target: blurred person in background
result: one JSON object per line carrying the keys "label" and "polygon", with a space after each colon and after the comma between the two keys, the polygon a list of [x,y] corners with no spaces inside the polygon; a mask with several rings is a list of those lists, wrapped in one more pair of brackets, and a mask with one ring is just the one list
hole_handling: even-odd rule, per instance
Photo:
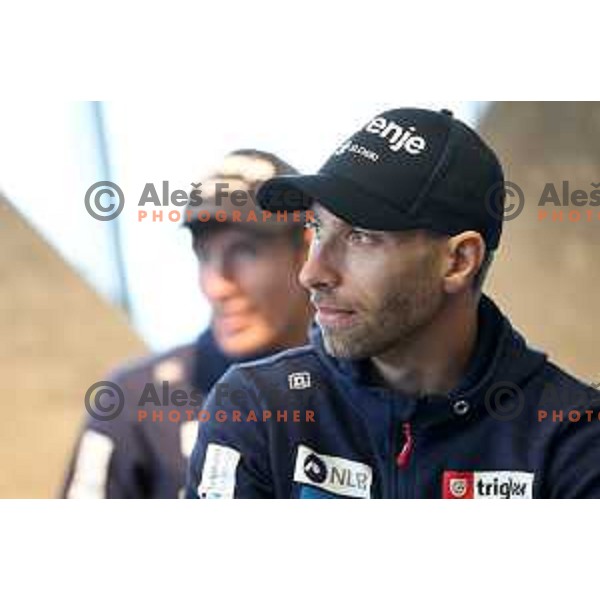
{"label": "blurred person in background", "polygon": [[[212,309],[211,325],[195,342],[116,371],[108,380],[119,386],[125,397],[124,409],[115,419],[104,421],[88,416],[69,467],[61,496],[68,498],[175,498],[180,496],[184,486],[188,459],[197,436],[198,421],[196,417],[203,401],[214,384],[232,364],[258,358],[306,343],[311,313],[306,292],[299,284],[297,276],[306,255],[306,233],[302,223],[266,217],[253,201],[261,184],[274,176],[298,173],[295,169],[273,154],[255,150],[237,150],[228,155],[216,171],[200,181],[184,212],[184,226],[191,231],[193,249],[199,264],[199,284]],[[254,212],[255,220],[247,217]]]}

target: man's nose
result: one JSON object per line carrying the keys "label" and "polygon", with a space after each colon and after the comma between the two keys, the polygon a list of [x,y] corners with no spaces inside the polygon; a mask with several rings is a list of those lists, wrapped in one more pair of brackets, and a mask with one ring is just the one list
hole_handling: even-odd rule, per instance
{"label": "man's nose", "polygon": [[217,264],[213,262],[201,264],[199,277],[200,281],[200,286],[202,291],[209,301],[221,301],[232,295],[236,289],[236,284],[230,273],[225,269],[223,264]]}
{"label": "man's nose", "polygon": [[307,258],[299,274],[299,280],[302,286],[309,290],[324,289],[330,289],[339,285],[340,277],[338,270],[336,268],[333,253],[333,249],[322,244],[318,244],[313,243],[310,248]]}

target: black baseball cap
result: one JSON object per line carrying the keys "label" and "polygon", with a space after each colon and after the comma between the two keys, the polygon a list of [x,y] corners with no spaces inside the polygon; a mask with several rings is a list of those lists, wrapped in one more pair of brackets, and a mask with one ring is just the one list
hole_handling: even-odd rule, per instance
{"label": "black baseball cap", "polygon": [[267,210],[308,209],[315,200],[345,221],[362,228],[385,231],[412,229],[429,229],[452,235],[468,230],[480,231],[489,249],[497,248],[501,234],[504,199],[504,175],[497,156],[475,131],[454,117],[451,111],[444,109],[439,112],[415,108],[400,108],[381,113],[341,144],[316,174],[276,177],[263,184],[256,198],[260,205]]}
{"label": "black baseball cap", "polygon": [[227,154],[216,167],[199,178],[190,193],[190,199],[183,213],[182,225],[197,231],[207,230],[223,224],[231,225],[249,229],[260,234],[284,234],[303,226],[303,221],[290,218],[284,220],[276,215],[265,215],[256,200],[257,193],[264,182],[276,176],[299,174],[296,169],[273,153],[255,149],[238,149]]}

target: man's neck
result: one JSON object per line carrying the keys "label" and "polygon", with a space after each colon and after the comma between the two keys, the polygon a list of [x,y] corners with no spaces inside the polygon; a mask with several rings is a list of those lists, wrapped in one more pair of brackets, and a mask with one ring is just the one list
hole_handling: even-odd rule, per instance
{"label": "man's neck", "polygon": [[412,339],[403,341],[402,345],[372,359],[376,379],[381,385],[412,395],[447,394],[459,384],[467,369],[476,344],[478,324],[478,299],[467,301],[458,301],[448,304],[435,319]]}

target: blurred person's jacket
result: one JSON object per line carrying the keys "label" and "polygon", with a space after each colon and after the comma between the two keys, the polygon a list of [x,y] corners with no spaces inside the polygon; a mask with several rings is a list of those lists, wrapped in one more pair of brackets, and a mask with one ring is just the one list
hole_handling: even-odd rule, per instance
{"label": "blurred person's jacket", "polygon": [[222,354],[209,329],[193,344],[181,346],[163,354],[143,359],[138,363],[115,372],[109,379],[123,390],[125,400],[123,410],[116,418],[104,421],[88,416],[68,471],[61,495],[67,498],[180,498],[184,486],[188,462],[198,431],[197,416],[209,391],[235,359]]}

